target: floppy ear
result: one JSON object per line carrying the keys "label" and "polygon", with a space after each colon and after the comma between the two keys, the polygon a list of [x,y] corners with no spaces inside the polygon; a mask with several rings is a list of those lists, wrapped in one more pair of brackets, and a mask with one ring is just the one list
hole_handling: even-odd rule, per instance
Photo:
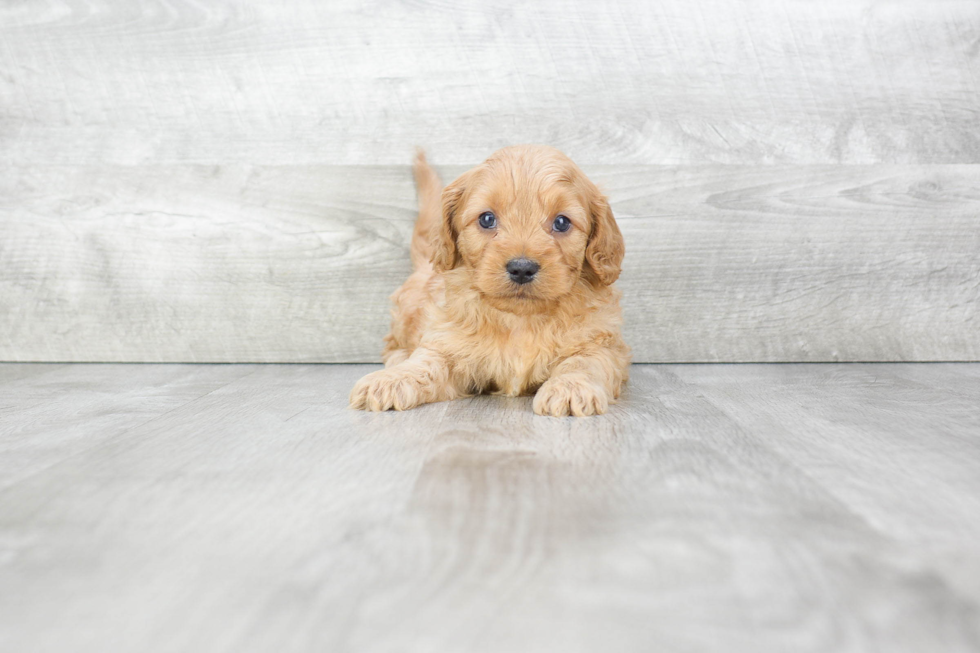
{"label": "floppy ear", "polygon": [[457,267],[461,262],[456,244],[456,240],[458,235],[454,223],[455,217],[467,188],[472,171],[468,171],[444,188],[441,199],[442,205],[441,223],[433,229],[432,236],[433,247],[431,259],[436,271],[445,271]]}
{"label": "floppy ear", "polygon": [[592,221],[592,227],[585,254],[586,261],[602,285],[610,285],[620,276],[621,266],[625,251],[624,241],[605,196],[596,190],[593,194],[590,203],[590,209]]}

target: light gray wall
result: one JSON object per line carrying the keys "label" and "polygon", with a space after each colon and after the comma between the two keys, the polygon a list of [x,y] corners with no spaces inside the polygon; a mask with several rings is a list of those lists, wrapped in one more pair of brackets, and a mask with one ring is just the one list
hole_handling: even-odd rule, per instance
{"label": "light gray wall", "polygon": [[626,333],[639,361],[980,360],[980,4],[974,0],[871,1],[533,2],[494,3],[182,2],[124,1],[0,3],[0,360],[295,361],[375,361],[387,326],[387,296],[405,276],[414,197],[408,166],[414,146],[423,145],[448,179],[501,146],[522,142],[549,142],[572,156],[607,190],[627,238],[625,292]]}

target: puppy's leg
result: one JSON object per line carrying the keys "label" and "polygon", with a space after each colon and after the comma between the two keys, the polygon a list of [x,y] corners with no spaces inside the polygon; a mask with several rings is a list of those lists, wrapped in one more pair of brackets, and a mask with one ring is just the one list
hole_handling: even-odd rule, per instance
{"label": "puppy's leg", "polygon": [[382,356],[382,360],[386,368],[389,368],[404,362],[410,357],[411,351],[406,349],[391,349],[393,350],[383,352]]}
{"label": "puppy's leg", "polygon": [[442,355],[428,349],[418,348],[406,360],[367,375],[355,384],[350,396],[350,407],[363,410],[380,411],[391,409],[405,410],[424,404],[452,399],[462,394],[453,380],[448,363]]}
{"label": "puppy's leg", "polygon": [[559,417],[570,415],[577,416],[599,415],[607,411],[609,403],[617,398],[627,375],[628,360],[614,351],[603,349],[589,354],[569,357],[556,366],[548,380],[538,389],[533,402],[533,409],[536,414]]}

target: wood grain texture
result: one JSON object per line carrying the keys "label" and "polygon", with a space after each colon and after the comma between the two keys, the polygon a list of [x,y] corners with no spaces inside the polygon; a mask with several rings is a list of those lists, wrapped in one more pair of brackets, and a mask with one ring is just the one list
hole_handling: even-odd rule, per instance
{"label": "wood grain texture", "polygon": [[[372,362],[379,360],[381,338],[388,326],[388,297],[410,272],[407,245],[415,215],[414,193],[408,167],[284,166],[7,166],[0,175],[0,361]],[[624,293],[625,334],[638,362],[700,362],[879,360],[980,360],[980,166],[590,166],[585,171],[607,190],[627,242],[625,269],[619,284]],[[448,180],[465,168],[442,167]]]}
{"label": "wood grain texture", "polygon": [[[126,368],[106,368],[34,364],[21,366],[0,365],[0,452],[0,490],[39,473],[87,450],[97,448],[115,436],[140,425],[253,371],[251,366],[133,366]],[[25,374],[28,367],[36,368],[36,374]]]}
{"label": "wood grain texture", "polygon": [[980,67],[977,63],[980,11],[975,0],[882,1],[721,0],[597,3],[590,0],[494,3],[441,1],[260,3],[237,0],[174,3],[166,0],[54,0],[0,3],[0,162],[19,164],[402,164],[419,142],[443,153],[443,162],[468,165],[501,146],[524,142],[550,142],[584,164],[933,163],[980,163]]}
{"label": "wood grain texture", "polygon": [[[405,413],[365,414],[344,407],[349,387],[369,366],[62,366],[2,387],[0,469],[9,470],[8,450],[34,451],[34,472],[0,488],[0,648],[13,651],[308,651],[505,652],[590,651],[980,651],[980,474],[980,366],[975,364],[847,365],[634,366],[626,395],[606,416],[587,419],[536,418],[527,399],[484,397],[427,406]],[[75,407],[98,402],[113,397],[111,409],[74,415]],[[37,403],[51,404],[48,425],[38,422]]]}

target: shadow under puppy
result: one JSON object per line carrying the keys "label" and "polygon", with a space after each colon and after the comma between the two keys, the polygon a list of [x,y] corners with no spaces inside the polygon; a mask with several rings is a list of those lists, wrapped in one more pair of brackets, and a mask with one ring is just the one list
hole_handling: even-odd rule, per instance
{"label": "shadow under puppy", "polygon": [[419,194],[420,211],[411,243],[411,255],[415,270],[393,297],[392,324],[382,355],[386,368],[367,375],[356,384],[350,396],[351,407],[369,410],[405,410],[422,404],[487,392],[512,396],[534,393],[533,409],[536,414],[556,416],[601,414],[617,398],[628,376],[630,351],[621,338],[620,292],[611,286],[619,275],[624,252],[623,238],[604,195],[566,155],[547,146],[526,145],[503,148],[440,191],[441,182],[420,151],[413,167]]}

